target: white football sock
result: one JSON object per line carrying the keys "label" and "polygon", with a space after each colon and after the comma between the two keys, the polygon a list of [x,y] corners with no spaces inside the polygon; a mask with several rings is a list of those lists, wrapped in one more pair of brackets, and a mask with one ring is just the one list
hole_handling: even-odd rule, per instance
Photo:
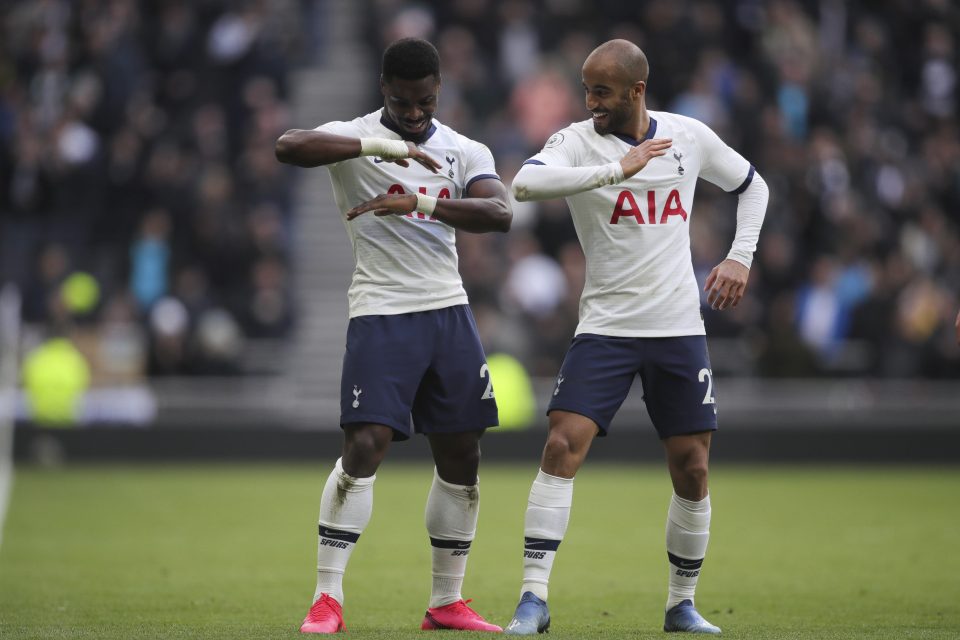
{"label": "white football sock", "polygon": [[320,506],[317,575],[317,584],[314,596],[314,603],[324,592],[342,604],[344,599],[342,588],[343,575],[352,552],[360,535],[370,520],[373,502],[373,486],[376,476],[365,478],[354,478],[343,472],[342,457],[336,463],[324,486]]}
{"label": "white football sock", "polygon": [[432,588],[429,608],[447,605],[462,599],[461,591],[470,547],[476,531],[479,509],[479,485],[458,485],[449,483],[440,478],[435,469],[433,482],[427,500],[425,512],[425,524],[431,542],[432,556]]}
{"label": "white football sock", "polygon": [[690,501],[673,494],[669,508],[666,529],[666,545],[670,569],[669,592],[666,608],[671,608],[685,599],[694,600],[694,595],[708,543],[711,509],[709,496],[700,501]]}
{"label": "white football sock", "polygon": [[546,602],[548,595],[548,584],[551,570],[558,547],[564,536],[568,525],[573,495],[573,478],[563,478],[550,475],[540,470],[532,485],[525,517],[525,534],[523,581],[520,594],[529,591]]}

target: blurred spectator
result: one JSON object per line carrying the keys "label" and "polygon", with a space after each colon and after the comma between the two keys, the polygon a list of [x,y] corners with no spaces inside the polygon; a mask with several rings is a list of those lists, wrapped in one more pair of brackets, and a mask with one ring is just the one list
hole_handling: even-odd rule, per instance
{"label": "blurred spectator", "polygon": [[170,222],[169,215],[160,208],[145,215],[139,237],[135,239],[131,251],[131,288],[137,302],[142,309],[148,309],[163,295],[167,292],[167,278],[170,253],[168,241]]}
{"label": "blurred spectator", "polygon": [[25,392],[30,416],[33,422],[39,425],[53,427],[67,427],[75,424],[81,413],[83,397],[90,384],[90,369],[86,360],[69,338],[63,335],[53,335],[26,355],[23,365],[23,387]]}

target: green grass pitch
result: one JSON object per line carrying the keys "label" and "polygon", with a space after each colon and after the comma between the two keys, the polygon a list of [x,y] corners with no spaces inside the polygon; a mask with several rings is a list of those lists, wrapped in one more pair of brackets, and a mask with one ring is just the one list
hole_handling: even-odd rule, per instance
{"label": "green grass pitch", "polygon": [[[268,465],[70,466],[60,469],[18,468],[0,554],[0,638],[294,638],[313,592],[318,498],[332,459],[316,465]],[[857,467],[734,467],[715,465],[712,480],[713,522],[710,548],[698,592],[698,607],[731,638],[960,638],[959,468]],[[555,564],[550,599],[553,621],[550,638],[660,638],[667,569],[662,538],[669,488],[663,467],[607,466],[589,462],[577,479],[571,525]],[[431,632],[418,631],[429,592],[429,548],[423,525],[423,509],[432,471],[428,464],[386,463],[377,478],[373,519],[352,558],[345,582],[346,620],[350,637],[421,638]],[[483,615],[502,625],[509,620],[518,595],[523,513],[536,462],[521,466],[484,466],[481,470],[482,515],[463,593]]]}

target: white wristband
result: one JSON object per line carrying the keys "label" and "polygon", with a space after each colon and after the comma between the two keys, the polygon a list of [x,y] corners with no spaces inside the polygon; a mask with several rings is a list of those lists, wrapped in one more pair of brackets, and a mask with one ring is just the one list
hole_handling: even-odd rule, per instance
{"label": "white wristband", "polygon": [[437,202],[437,198],[423,194],[416,193],[417,203],[415,210],[426,215],[432,215],[436,207]]}
{"label": "white wristband", "polygon": [[361,151],[360,156],[377,156],[386,160],[392,160],[401,159],[409,157],[409,148],[406,142],[402,140],[395,140],[380,138],[360,138]]}

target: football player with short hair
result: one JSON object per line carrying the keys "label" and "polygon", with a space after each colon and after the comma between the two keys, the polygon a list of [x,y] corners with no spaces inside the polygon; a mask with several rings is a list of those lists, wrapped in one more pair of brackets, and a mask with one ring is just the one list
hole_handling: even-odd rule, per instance
{"label": "football player with short hair", "polygon": [[574,478],[596,436],[604,436],[637,375],[642,381],[647,410],[664,445],[674,492],[667,512],[666,545],[670,572],[664,631],[719,633],[720,629],[703,619],[694,607],[694,592],[707,546],[711,511],[707,482],[710,436],[717,427],[715,393],[690,248],[689,228],[697,179],[702,178],[738,196],[737,227],[731,251],[706,279],[707,303],[719,310],[737,306],[743,296],[768,199],[768,189],[756,169],[701,122],[681,115],[646,110],[645,102],[648,74],[648,60],[639,48],[626,40],[612,40],[593,50],[582,67],[582,82],[591,119],[571,125],[552,136],[539,153],[525,163],[514,180],[513,193],[519,201],[565,197],[586,257],[587,275],[580,305],[580,321],[557,378],[549,408],[549,430],[539,472],[530,491],[525,520],[524,578],[516,614],[504,631],[514,634],[545,632],[550,623],[547,586],[554,557],[566,531],[572,502]]}
{"label": "football player with short hair", "polygon": [[507,192],[496,172],[492,156],[486,146],[464,137],[435,119],[441,82],[438,54],[432,43],[407,37],[392,44],[383,53],[381,83],[384,108],[347,122],[328,122],[314,130],[290,130],[278,139],[275,152],[280,161],[303,167],[327,166],[356,259],[349,295],[350,318],[341,384],[341,424],[344,434],[343,451],[323,489],[319,519],[318,578],[313,604],[300,630],[309,633],[333,633],[344,629],[342,578],[349,558],[371,515],[374,476],[392,441],[409,439],[411,429],[428,437],[436,466],[425,515],[433,556],[432,596],[421,628],[501,631],[467,606],[460,592],[478,516],[480,439],[485,429],[498,425],[497,409],[484,353],[458,270],[454,231],[507,232],[513,220]]}

